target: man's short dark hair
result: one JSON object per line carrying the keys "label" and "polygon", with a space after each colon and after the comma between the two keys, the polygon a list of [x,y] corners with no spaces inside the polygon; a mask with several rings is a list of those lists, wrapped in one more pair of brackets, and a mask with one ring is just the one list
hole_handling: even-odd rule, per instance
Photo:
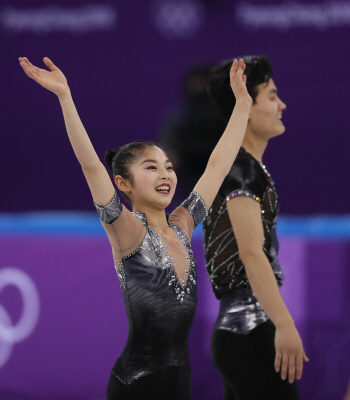
{"label": "man's short dark hair", "polygon": [[[230,85],[229,71],[235,58],[222,62],[212,70],[211,77],[208,87],[208,92],[211,99],[217,109],[224,118],[228,121],[236,104],[236,100]],[[245,75],[247,76],[247,86],[248,92],[252,98],[254,105],[258,92],[257,86],[262,83],[268,82],[271,78],[273,74],[272,65],[269,57],[264,55],[260,56],[249,56],[237,57],[237,59],[243,58],[246,65]]]}

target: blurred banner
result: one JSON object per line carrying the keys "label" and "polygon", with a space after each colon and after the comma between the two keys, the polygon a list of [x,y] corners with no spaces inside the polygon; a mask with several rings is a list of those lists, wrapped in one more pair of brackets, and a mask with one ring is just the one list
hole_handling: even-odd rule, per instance
{"label": "blurred banner", "polygon": [[[4,227],[1,231],[0,282],[0,395],[1,400],[81,399],[88,400],[103,399],[112,366],[125,345],[127,334],[127,321],[118,279],[114,269],[110,246],[96,215],[62,214],[32,218],[30,214],[22,216],[22,224],[17,226],[17,234],[12,228],[5,235],[6,217],[0,218]],[[344,220],[343,237],[332,234],[327,228],[329,221],[303,220],[305,230],[296,235],[296,229],[287,230],[288,220],[281,218],[281,248],[280,259],[286,278],[282,291],[283,297],[300,330],[310,362],[306,364],[303,378],[299,384],[302,399],[339,400],[346,389],[350,368],[350,294],[348,290],[349,275],[348,260],[350,252],[349,220]],[[190,336],[190,345],[194,399],[209,400],[223,399],[220,379],[210,360],[210,333],[218,312],[219,303],[212,293],[205,270],[201,236],[201,230],[197,228],[193,241],[193,247],[198,266],[198,309]],[[13,216],[11,227],[16,225]]]}

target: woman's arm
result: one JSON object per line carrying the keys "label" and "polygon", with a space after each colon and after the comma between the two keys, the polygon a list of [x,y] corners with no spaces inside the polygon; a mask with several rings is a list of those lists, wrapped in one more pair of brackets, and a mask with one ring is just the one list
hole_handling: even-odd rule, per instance
{"label": "woman's arm", "polygon": [[210,207],[225,177],[229,172],[235,159],[240,147],[246,130],[250,109],[252,104],[252,100],[248,93],[246,86],[246,76],[244,75],[245,65],[241,58],[239,61],[235,60],[232,65],[230,72],[230,83],[236,99],[236,103],[232,115],[222,136],[212,153],[209,159],[205,172],[199,180],[194,189],[195,192],[199,193],[208,207]]}
{"label": "woman's arm", "polygon": [[48,58],[44,57],[44,62],[50,71],[38,68],[31,64],[28,59],[24,57],[19,59],[21,65],[26,74],[42,86],[56,94],[60,102],[68,135],[75,154],[80,164],[92,194],[94,202],[99,205],[104,206],[108,204],[114,195],[115,189],[107,171],[99,159],[92,145],[85,129],[81,121],[73,101],[67,81],[64,75]]}

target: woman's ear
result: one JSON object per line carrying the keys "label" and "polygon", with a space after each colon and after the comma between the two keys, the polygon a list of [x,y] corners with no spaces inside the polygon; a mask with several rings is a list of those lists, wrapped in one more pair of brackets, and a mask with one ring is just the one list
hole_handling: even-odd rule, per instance
{"label": "woman's ear", "polygon": [[128,180],[125,180],[122,176],[118,175],[115,178],[115,183],[117,187],[121,192],[130,193],[131,189],[131,186]]}

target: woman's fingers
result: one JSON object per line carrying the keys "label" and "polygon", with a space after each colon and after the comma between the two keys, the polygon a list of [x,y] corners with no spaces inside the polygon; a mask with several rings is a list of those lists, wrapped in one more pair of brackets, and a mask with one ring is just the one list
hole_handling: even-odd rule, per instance
{"label": "woman's fingers", "polygon": [[22,58],[24,63],[29,67],[31,66],[31,64],[28,59],[29,58],[24,57]]}
{"label": "woman's fingers", "polygon": [[244,75],[244,73],[246,69],[246,65],[244,62],[242,69],[243,76],[242,78],[245,85],[247,81],[247,77],[248,76]]}
{"label": "woman's fingers", "polygon": [[242,58],[238,61],[236,58],[233,62],[230,71],[230,83],[233,93],[236,98],[236,100],[240,99],[240,100],[249,102],[251,106],[252,101],[247,91],[246,82],[247,82],[247,78],[244,73],[246,66]]}
{"label": "woman's fingers", "polygon": [[235,77],[237,68],[238,61],[235,59],[232,64],[230,71],[230,81],[233,82],[235,81]]}
{"label": "woman's fingers", "polygon": [[32,67],[27,64],[25,64],[25,65],[27,69],[33,76],[37,76],[37,71]]}
{"label": "woman's fingers", "polygon": [[35,72],[37,71],[33,65],[32,67],[32,63],[31,65],[25,58],[25,64],[27,67],[29,69],[34,72]]}
{"label": "woman's fingers", "polygon": [[43,60],[46,65],[51,71],[55,71],[59,69],[54,65],[54,64],[48,57],[44,57],[44,59]]}
{"label": "woman's fingers", "polygon": [[243,62],[242,66],[241,64],[237,72],[237,74],[238,72],[240,76],[243,80],[244,73],[246,66]]}
{"label": "woman's fingers", "polygon": [[240,73],[239,74],[242,72],[244,63],[242,58],[240,59],[239,59],[236,69],[236,74]]}
{"label": "woman's fingers", "polygon": [[36,80],[38,79],[37,75],[26,63],[22,61],[20,64],[22,67],[24,71],[27,75],[28,76],[33,79]]}
{"label": "woman's fingers", "polygon": [[232,82],[236,82],[237,78],[237,77],[242,79],[245,84],[246,80],[246,76],[244,79],[244,73],[246,66],[242,58],[238,61],[236,58],[233,62],[230,72],[230,78]]}
{"label": "woman's fingers", "polygon": [[39,68],[35,66],[31,63],[27,57],[24,57],[24,59],[28,65],[34,69],[35,70],[39,70]]}
{"label": "woman's fingers", "polygon": [[[29,76],[34,79],[33,75],[34,76],[37,76],[37,73],[40,72],[40,69],[31,64],[27,58],[25,57],[20,57],[19,60],[22,67],[24,69],[28,76]],[[30,73],[30,75],[27,74]]]}

